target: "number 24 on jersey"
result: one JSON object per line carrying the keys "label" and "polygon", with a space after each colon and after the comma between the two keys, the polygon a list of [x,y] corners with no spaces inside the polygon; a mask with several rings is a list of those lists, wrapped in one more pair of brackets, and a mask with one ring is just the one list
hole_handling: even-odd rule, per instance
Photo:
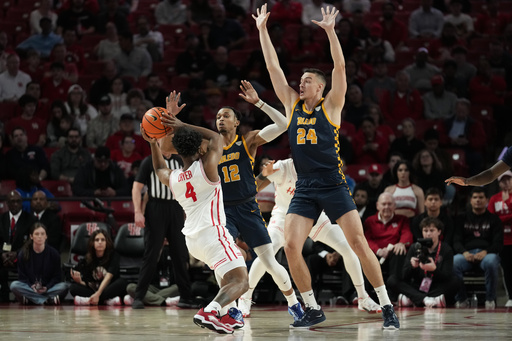
{"label": "number 24 on jersey", "polygon": [[307,130],[307,133],[305,128],[301,128],[297,129],[297,143],[298,145],[302,145],[306,143],[306,141],[310,141],[311,144],[317,144],[317,138],[315,129],[311,128]]}

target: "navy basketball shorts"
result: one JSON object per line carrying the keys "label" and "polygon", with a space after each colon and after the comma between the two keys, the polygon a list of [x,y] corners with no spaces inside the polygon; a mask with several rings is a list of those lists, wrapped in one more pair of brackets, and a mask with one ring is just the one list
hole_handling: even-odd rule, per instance
{"label": "navy basketball shorts", "polygon": [[232,205],[225,205],[226,223],[226,227],[235,240],[240,234],[249,247],[254,249],[255,247],[271,243],[271,240],[267,230],[265,222],[261,215],[258,203],[254,200],[242,204]]}

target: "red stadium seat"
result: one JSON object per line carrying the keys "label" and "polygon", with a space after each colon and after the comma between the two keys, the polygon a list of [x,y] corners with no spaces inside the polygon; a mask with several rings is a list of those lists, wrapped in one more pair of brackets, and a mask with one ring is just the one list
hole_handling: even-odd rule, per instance
{"label": "red stadium seat", "polygon": [[71,185],[66,181],[58,180],[45,180],[41,182],[41,185],[47,189],[56,197],[71,197],[72,195]]}
{"label": "red stadium seat", "polygon": [[114,211],[114,216],[116,220],[117,225],[120,226],[125,224],[134,222],[134,209],[132,201],[111,201],[110,206]]}
{"label": "red stadium seat", "polygon": [[71,233],[71,225],[79,225],[83,223],[88,221],[92,221],[96,219],[95,213],[87,208],[79,201],[60,201],[61,211],[60,213],[62,217],[63,223],[63,233],[69,240]]}
{"label": "red stadium seat", "polygon": [[3,202],[0,202],[0,214],[4,213],[8,211],[8,207],[6,202],[5,201],[1,201]]}
{"label": "red stadium seat", "polygon": [[15,189],[16,189],[16,184],[14,180],[2,180],[0,183],[0,196],[4,196],[8,194],[11,191]]}
{"label": "red stadium seat", "polygon": [[0,102],[0,121],[5,122],[6,122],[15,115],[16,109],[18,107],[18,103],[16,102]]}
{"label": "red stadium seat", "polygon": [[354,164],[352,165],[346,165],[345,172],[348,175],[358,183],[359,183],[363,182],[367,180],[367,169],[368,165],[360,164]]}

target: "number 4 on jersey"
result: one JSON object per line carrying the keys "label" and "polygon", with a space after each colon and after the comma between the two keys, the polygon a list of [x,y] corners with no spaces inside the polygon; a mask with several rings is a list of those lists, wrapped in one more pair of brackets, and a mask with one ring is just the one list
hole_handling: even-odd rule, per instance
{"label": "number 4 on jersey", "polygon": [[185,197],[188,198],[192,198],[193,202],[195,202],[197,201],[197,197],[195,192],[194,189],[194,188],[190,182],[187,182],[186,185],[186,190]]}

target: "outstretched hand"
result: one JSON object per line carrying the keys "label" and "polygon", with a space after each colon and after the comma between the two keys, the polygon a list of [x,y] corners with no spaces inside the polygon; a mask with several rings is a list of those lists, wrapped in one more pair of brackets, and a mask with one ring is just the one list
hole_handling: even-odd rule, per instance
{"label": "outstretched hand", "polygon": [[452,184],[456,184],[462,186],[467,186],[466,181],[465,183],[466,179],[467,178],[463,177],[454,176],[445,180],[445,181],[448,185]]}
{"label": "outstretched hand", "polygon": [[255,104],[259,101],[259,97],[256,91],[253,87],[251,83],[245,80],[241,81],[240,89],[241,89],[243,93],[240,93],[239,96],[243,98],[246,101],[254,105]]}
{"label": "outstretched hand", "polygon": [[181,94],[182,93],[177,93],[177,95],[175,90],[173,90],[166,98],[166,108],[169,114],[176,116],[186,105],[185,103],[180,106],[178,106]]}
{"label": "outstretched hand", "polygon": [[264,177],[268,177],[268,176],[273,174],[278,171],[280,170],[278,169],[274,169],[273,166],[275,162],[275,160],[271,160],[269,161],[263,165],[263,167],[261,173]]}
{"label": "outstretched hand", "polygon": [[267,23],[270,12],[267,12],[267,5],[265,2],[265,4],[261,6],[262,7],[257,9],[256,17],[253,13],[252,16],[255,19],[258,30],[260,30],[266,27],[266,23]]}
{"label": "outstretched hand", "polygon": [[322,21],[318,22],[320,21],[313,20],[311,21],[322,28],[327,31],[329,29],[334,29],[335,23],[336,23],[335,19],[339,12],[334,6],[327,6],[326,9],[322,8],[321,9],[321,10],[323,17]]}
{"label": "outstretched hand", "polygon": [[161,117],[161,121],[164,126],[172,128],[168,134],[173,134],[175,130],[179,128],[184,125],[182,121],[180,120],[175,116],[171,114],[168,114],[162,113]]}

